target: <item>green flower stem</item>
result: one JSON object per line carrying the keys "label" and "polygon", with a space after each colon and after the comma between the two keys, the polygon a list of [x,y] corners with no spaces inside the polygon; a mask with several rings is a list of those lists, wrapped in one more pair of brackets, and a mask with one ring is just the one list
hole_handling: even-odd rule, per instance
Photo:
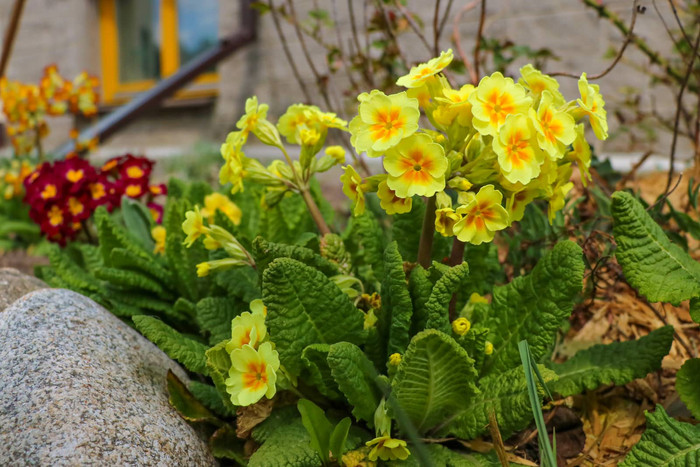
{"label": "green flower stem", "polygon": [[283,153],[295,179],[296,186],[302,196],[313,219],[321,235],[329,234],[332,233],[310,192],[307,184],[296,171],[296,170],[292,161],[284,146],[280,145],[279,147]]}
{"label": "green flower stem", "polygon": [[425,216],[424,216],[417,260],[420,265],[426,269],[430,268],[432,257],[432,247],[435,230],[435,221],[436,197],[432,195],[427,201]]}

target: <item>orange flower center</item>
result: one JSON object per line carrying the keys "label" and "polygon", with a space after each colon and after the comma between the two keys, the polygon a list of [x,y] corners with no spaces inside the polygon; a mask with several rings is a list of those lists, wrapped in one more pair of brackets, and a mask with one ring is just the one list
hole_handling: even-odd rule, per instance
{"label": "orange flower center", "polygon": [[401,109],[397,107],[391,107],[389,110],[379,111],[375,114],[375,122],[370,127],[371,136],[374,141],[388,140],[395,136],[400,131],[404,128],[406,121],[401,115]]}
{"label": "orange flower center", "polygon": [[487,97],[484,103],[485,110],[490,114],[490,122],[493,124],[500,125],[504,122],[507,115],[515,112],[515,106],[511,95],[506,93],[501,94],[498,89],[494,89]]}
{"label": "orange flower center", "polygon": [[71,197],[68,202],[69,206],[69,210],[71,214],[75,216],[81,214],[84,210],[84,206],[77,198],[73,197]]}
{"label": "orange flower center", "polygon": [[51,184],[47,184],[41,194],[42,199],[49,199],[55,197],[57,193],[57,189],[55,185]]}
{"label": "orange flower center", "polygon": [[83,178],[84,172],[82,169],[74,170],[72,169],[68,171],[66,175],[66,179],[72,183],[76,183],[77,182]]}
{"label": "orange flower center", "polygon": [[130,197],[137,197],[142,193],[142,189],[140,185],[128,185],[126,189],[125,190],[125,194]]}
{"label": "orange flower center", "polygon": [[248,371],[243,374],[243,383],[245,388],[254,391],[259,390],[268,385],[268,381],[266,369],[266,364],[263,362],[251,362],[248,366]]}
{"label": "orange flower center", "polygon": [[135,166],[131,166],[127,168],[126,173],[129,178],[140,178],[144,175],[144,171],[139,167]]}
{"label": "orange flower center", "polygon": [[63,222],[63,214],[61,210],[58,206],[53,206],[48,214],[48,219],[50,224],[55,227],[61,225]]}
{"label": "orange flower center", "polygon": [[100,183],[96,183],[91,185],[90,186],[91,195],[94,201],[100,199],[106,195],[105,187],[104,184]]}

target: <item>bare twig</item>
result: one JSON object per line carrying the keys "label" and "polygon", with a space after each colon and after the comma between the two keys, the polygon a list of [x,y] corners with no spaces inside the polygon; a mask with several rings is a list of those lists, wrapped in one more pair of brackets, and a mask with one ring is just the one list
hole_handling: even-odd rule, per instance
{"label": "bare twig", "polygon": [[400,2],[400,0],[396,0],[395,5],[402,15],[407,21],[411,28],[421,41],[430,53],[433,53],[433,50],[430,46],[425,36],[413,19],[410,14]]}
{"label": "bare twig", "polygon": [[370,87],[374,87],[374,82],[373,77],[369,69],[369,64],[367,55],[362,53],[362,48],[359,41],[359,35],[358,35],[353,5],[355,2],[355,0],[348,0],[348,5],[351,27],[352,34],[354,43],[358,54],[363,56],[362,65],[362,73],[364,77],[366,82]]}
{"label": "bare twig", "polygon": [[676,50],[679,50],[678,45],[678,43],[675,38],[672,32],[668,26],[666,22],[657,5],[656,0],[652,0],[652,4],[658,16],[662,23],[662,24],[668,35],[674,44]]}
{"label": "bare twig", "polygon": [[440,6],[441,0],[435,0],[435,4],[433,20],[433,30],[434,36],[433,51],[435,57],[439,54],[439,16]]}
{"label": "bare twig", "polygon": [[466,67],[473,85],[477,85],[479,79],[478,75],[471,62],[467,57],[461,45],[461,36],[459,30],[459,24],[464,13],[476,7],[480,0],[474,0],[463,7],[462,7],[455,17],[453,24],[453,30],[452,39],[458,54]]}
{"label": "bare twig", "polygon": [[19,25],[22,13],[26,0],[15,0],[3,42],[2,51],[0,58],[0,78],[4,77],[7,65],[9,62],[14,42]]}
{"label": "bare twig", "polygon": [[[638,7],[639,0],[634,0],[632,18],[623,44],[613,61],[607,68],[597,75],[588,76],[587,80],[596,80],[602,78],[612,71],[621,59],[628,45],[633,41],[634,37],[633,31],[636,22],[636,18],[639,10]],[[547,73],[551,76],[561,76],[579,79],[579,75],[577,75],[565,72],[555,72],[553,73]]]}
{"label": "bare twig", "polygon": [[678,95],[677,104],[677,109],[675,118],[674,129],[669,159],[670,166],[665,191],[666,193],[671,186],[673,178],[673,174],[675,159],[675,154],[678,135],[678,129],[682,106],[682,98],[693,70],[693,68],[700,44],[700,28],[697,37],[693,46],[693,52]]}
{"label": "bare twig", "polygon": [[310,95],[302,78],[297,68],[294,60],[292,56],[278,18],[272,0],[268,0],[268,3],[275,27],[277,33],[283,48],[285,56],[300,87],[307,103],[311,103]]}
{"label": "bare twig", "polygon": [[498,424],[495,413],[492,409],[488,414],[489,418],[489,430],[497,455],[502,466],[507,467],[510,465],[503,440],[499,429]]}
{"label": "bare twig", "polygon": [[386,24],[386,31],[388,34],[396,49],[398,56],[401,58],[402,62],[407,63],[407,62],[401,51],[396,34],[394,32],[391,26],[391,20],[389,14],[382,1],[383,0],[376,0],[377,7],[381,10]]}
{"label": "bare twig", "polygon": [[445,26],[453,5],[453,0],[449,0],[445,11],[442,18],[438,31],[438,40],[441,36]]}
{"label": "bare twig", "polygon": [[474,70],[478,79],[479,75],[479,66],[480,68],[479,59],[483,31],[485,21],[486,5],[486,0],[481,0],[481,6],[480,17],[476,40],[474,51]]}
{"label": "bare twig", "polygon": [[674,3],[673,0],[668,0],[669,6],[671,7],[674,17],[679,28],[684,38],[689,45],[691,44],[691,39],[688,35],[678,15],[678,13]]}
{"label": "bare twig", "polygon": [[[665,325],[669,325],[669,324],[665,317],[654,307],[651,304],[647,299],[638,293],[637,292],[638,297],[645,306],[650,309],[661,322]],[[689,344],[683,339],[680,336],[674,329],[674,336],[677,341],[681,344],[688,353],[688,355],[693,357],[696,356],[696,352],[692,350]]]}

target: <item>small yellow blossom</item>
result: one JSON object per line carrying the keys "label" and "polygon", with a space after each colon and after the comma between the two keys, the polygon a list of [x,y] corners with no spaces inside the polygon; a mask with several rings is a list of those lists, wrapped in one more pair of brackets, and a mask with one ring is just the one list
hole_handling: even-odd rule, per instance
{"label": "small yellow blossom", "polygon": [[518,80],[518,84],[522,85],[538,98],[542,95],[543,91],[548,91],[554,99],[554,103],[557,107],[565,104],[565,100],[559,91],[559,83],[553,78],[536,69],[531,64],[527,64],[520,69],[521,78]]}
{"label": "small yellow blossom", "polygon": [[460,241],[478,244],[491,241],[494,237],[496,231],[506,228],[509,224],[508,212],[501,205],[502,193],[496,190],[493,185],[486,185],[480,189],[476,195],[469,193],[465,205],[458,207],[456,212],[463,217],[454,225],[454,231]]}
{"label": "small yellow blossom", "polygon": [[346,151],[342,146],[334,145],[332,146],[328,146],[325,150],[325,154],[335,159],[338,164],[345,164],[345,159]]}
{"label": "small yellow blossom", "polygon": [[264,342],[257,350],[250,345],[245,345],[239,349],[234,349],[231,353],[231,359],[232,365],[229,371],[229,377],[225,381],[227,391],[231,396],[232,404],[239,406],[247,406],[255,403],[265,396],[269,399],[275,395],[276,389],[277,372],[280,365],[278,352],[273,349],[270,342]]}
{"label": "small yellow blossom", "polygon": [[351,165],[347,166],[343,167],[344,173],[340,178],[343,185],[342,188],[344,193],[354,204],[353,212],[355,217],[361,215],[365,209],[365,197],[363,189],[363,180]]}
{"label": "small yellow blossom", "polygon": [[221,168],[219,174],[219,180],[222,185],[232,183],[232,194],[243,190],[243,180],[246,175],[244,168],[245,155],[241,149],[241,140],[227,141],[221,145],[221,154],[224,159],[224,163]]}
{"label": "small yellow blossom", "polygon": [[403,139],[413,134],[418,128],[418,121],[420,114],[417,100],[408,97],[405,92],[388,95],[374,89],[368,96],[364,97],[360,102],[358,115],[350,122],[351,142],[359,154],[365,152],[372,157],[379,156],[384,151],[396,145]]}
{"label": "small yellow blossom", "polygon": [[394,353],[389,356],[389,364],[393,366],[398,366],[402,360],[402,357],[400,353]]}
{"label": "small yellow blossom", "polygon": [[603,140],[607,139],[608,135],[608,131],[607,114],[604,108],[605,103],[599,89],[599,86],[595,84],[589,84],[587,80],[586,73],[582,73],[580,80],[579,78],[578,86],[581,98],[576,101],[580,107],[579,111],[589,116],[590,125],[598,139]]}
{"label": "small yellow blossom", "polygon": [[184,243],[188,248],[202,235],[206,234],[209,229],[204,224],[203,218],[198,206],[197,205],[193,211],[189,211],[185,214],[186,218],[182,225],[183,232],[187,235]]}
{"label": "small yellow blossom", "polygon": [[448,162],[442,146],[435,143],[427,134],[417,134],[404,139],[396,146],[387,151],[384,161],[384,167],[388,173],[387,183],[388,187],[395,191],[397,196],[405,198],[415,195],[426,196],[431,196],[445,188],[445,173],[448,167]]}
{"label": "small yellow blossom", "polygon": [[508,115],[522,113],[526,113],[532,102],[531,98],[527,96],[525,89],[520,85],[514,83],[512,79],[504,77],[499,71],[489,76],[483,77],[475,91],[469,95],[469,101],[472,105],[473,125],[481,134],[486,135],[496,136],[500,128],[504,123]]}
{"label": "small yellow blossom", "polygon": [[226,196],[216,192],[208,195],[204,198],[204,207],[201,211],[202,216],[208,219],[209,224],[214,223],[216,211],[220,211],[229,218],[234,225],[240,225],[242,214],[242,212],[238,206]]}
{"label": "small yellow blossom", "polygon": [[211,266],[209,262],[201,262],[203,263],[198,263],[196,266],[196,273],[198,277],[204,277],[208,276],[211,270]]}
{"label": "small yellow blossom", "polygon": [[533,145],[533,136],[529,119],[522,114],[509,115],[499,132],[493,139],[493,148],[498,156],[499,166],[504,177],[511,183],[519,182],[525,184],[539,175],[544,156],[540,149]]}
{"label": "small yellow blossom", "polygon": [[267,332],[265,321],[265,315],[260,313],[244,312],[234,318],[231,323],[232,333],[232,338],[226,345],[226,349],[229,353],[236,349],[240,349],[245,345],[249,345],[255,348],[265,339]]}
{"label": "small yellow blossom", "polygon": [[456,319],[452,322],[452,329],[454,333],[460,336],[464,336],[470,329],[471,325],[470,321],[466,318],[461,317]]}
{"label": "small yellow blossom", "polygon": [[486,341],[485,344],[484,351],[485,355],[490,355],[492,354],[494,350],[494,346],[493,345],[490,341]]}
{"label": "small yellow blossom", "polygon": [[388,215],[400,214],[410,212],[412,207],[412,198],[402,198],[396,195],[395,191],[388,187],[386,180],[384,180],[379,183],[378,188],[377,195],[380,201],[380,206],[385,210]]}
{"label": "small yellow blossom", "polygon": [[449,50],[441,52],[440,56],[433,58],[426,63],[423,63],[413,67],[408,74],[401,77],[397,80],[396,84],[407,88],[418,88],[424,85],[428,80],[448,66],[453,61],[453,53],[451,48]]}
{"label": "small yellow blossom", "polygon": [[451,208],[442,208],[436,210],[435,225],[435,229],[443,236],[448,237],[454,235],[454,225],[460,220],[460,216]]}
{"label": "small yellow blossom", "polygon": [[375,461],[378,459],[385,461],[394,460],[405,460],[409,457],[410,453],[407,447],[407,443],[403,440],[398,439],[394,439],[387,435],[378,437],[366,443],[366,446],[371,446],[372,448],[368,456],[370,460]]}
{"label": "small yellow blossom", "polygon": [[474,292],[470,295],[469,302],[471,304],[481,303],[484,304],[488,304],[488,299],[485,297],[476,292]]}
{"label": "small yellow blossom", "polygon": [[414,98],[418,100],[419,107],[424,109],[428,108],[431,104],[431,95],[427,85],[422,86],[417,88],[410,88],[406,90],[408,98]]}
{"label": "small yellow blossom", "polygon": [[319,107],[300,104],[292,104],[287,110],[278,120],[277,127],[280,133],[286,138],[289,143],[294,144],[298,144],[298,134],[300,129],[311,127],[311,119],[315,112],[320,112]]}
{"label": "small yellow blossom", "polygon": [[370,310],[366,311],[363,323],[363,329],[367,330],[375,326],[375,325],[378,320],[378,319],[374,311],[374,309],[368,309]]}
{"label": "small yellow blossom", "polygon": [[585,132],[583,124],[578,124],[575,129],[576,133],[576,138],[572,144],[572,148],[566,155],[566,160],[572,161],[576,162],[581,174],[581,180],[584,186],[587,186],[587,181],[592,180],[589,170],[591,162],[591,150],[589,145],[585,138]]}
{"label": "small yellow blossom", "polygon": [[265,317],[267,316],[267,307],[266,307],[261,299],[256,299],[252,301],[251,301],[249,305],[251,311],[253,315],[261,315]]}
{"label": "small yellow blossom", "polygon": [[530,118],[537,132],[537,140],[541,148],[554,160],[560,159],[564,156],[565,147],[572,143],[576,137],[574,118],[566,112],[559,110],[554,107],[552,94],[548,91],[543,91],[542,96],[537,111],[532,108],[529,111]]}
{"label": "small yellow blossom", "polygon": [[551,192],[548,198],[548,218],[551,225],[556,215],[556,212],[560,211],[566,205],[566,196],[573,187],[573,183],[570,180],[572,172],[571,164],[570,163],[557,167],[557,177],[555,182],[551,188]]}
{"label": "small yellow blossom", "polygon": [[506,209],[508,211],[511,223],[513,222],[520,221],[524,215],[525,209],[537,196],[540,190],[536,188],[524,188],[521,190],[513,193],[507,198]]}
{"label": "small yellow blossom", "polygon": [[469,101],[469,97],[476,88],[470,84],[465,84],[459,90],[447,89],[443,90],[443,97],[437,97],[436,101],[441,104],[439,108],[443,109],[437,116],[433,113],[436,122],[448,126],[456,119],[458,124],[462,126],[470,126],[472,121],[472,113],[471,109],[472,105]]}
{"label": "small yellow blossom", "polygon": [[166,233],[166,229],[162,226],[155,226],[151,231],[151,236],[155,243],[155,246],[153,252],[155,254],[165,254]]}
{"label": "small yellow blossom", "polygon": [[269,106],[266,104],[258,104],[257,96],[252,96],[246,100],[245,107],[245,113],[239,120],[236,125],[246,137],[251,132],[255,131],[258,125],[259,121],[266,119],[267,113]]}

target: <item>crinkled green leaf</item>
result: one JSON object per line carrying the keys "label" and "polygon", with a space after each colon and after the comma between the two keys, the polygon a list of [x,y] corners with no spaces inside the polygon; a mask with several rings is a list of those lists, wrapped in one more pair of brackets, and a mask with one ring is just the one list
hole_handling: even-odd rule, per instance
{"label": "crinkled green leaf", "polygon": [[312,386],[325,396],[334,400],[338,400],[342,398],[332,374],[327,359],[330,348],[329,344],[313,344],[305,348],[302,353],[301,359],[306,371],[301,375],[306,384]]}
{"label": "crinkled green leaf", "polygon": [[[412,202],[412,208],[410,212],[401,214],[394,215],[391,230],[392,235],[391,239],[397,242],[400,254],[407,261],[415,262],[417,259],[422,229],[423,220],[425,216],[426,206],[422,198],[415,196]],[[433,236],[433,243],[431,251],[432,258],[438,261],[449,255],[449,249],[452,242],[451,238],[436,234]]]}
{"label": "crinkled green leaf", "polygon": [[[470,440],[488,432],[489,413],[494,411],[501,433],[505,439],[515,432],[528,426],[533,420],[533,416],[524,372],[521,366],[480,379],[478,387],[481,393],[471,399],[471,403],[462,407],[462,412],[448,425],[447,432],[463,439]],[[557,378],[555,373],[542,366],[538,367],[547,386]],[[541,397],[544,392],[538,387]]]}
{"label": "crinkled green leaf", "polygon": [[670,242],[660,226],[656,224],[643,207],[631,194],[624,192],[617,192],[612,195],[612,207],[614,222],[613,231],[617,245],[616,257],[622,267],[627,281],[651,302],[665,301],[678,306],[681,301],[700,296],[700,263],[696,262],[683,250]]}
{"label": "crinkled green leaf", "polygon": [[51,245],[48,250],[48,255],[56,280],[60,279],[61,285],[65,284],[66,288],[76,291],[81,292],[85,290],[95,293],[99,293],[103,287],[102,283],[77,265],[73,260],[56,245]]}
{"label": "crinkled green leaf", "polygon": [[126,229],[118,225],[112,218],[102,205],[96,209],[94,216],[95,224],[97,228],[99,240],[99,245],[103,260],[106,266],[111,266],[111,251],[116,248],[123,248],[147,260],[150,259],[150,252],[141,247],[138,241],[133,238]]}
{"label": "crinkled green leaf", "polygon": [[340,342],[330,346],[327,359],[333,377],[342,393],[353,407],[352,412],[355,417],[366,421],[370,427],[374,425],[374,413],[381,399],[381,394],[375,381],[376,371],[372,363],[358,346],[347,342]]}
{"label": "crinkled green leaf", "polygon": [[469,279],[465,287],[459,290],[466,300],[474,292],[484,295],[492,292],[494,286],[501,283],[505,282],[505,274],[503,268],[498,260],[498,247],[492,242],[479,245],[467,244],[465,250],[465,261],[469,264],[470,270]]}
{"label": "crinkled green leaf", "polygon": [[666,326],[652,332],[648,335],[633,341],[617,342],[605,345],[595,345],[589,348],[578,352],[574,357],[563,363],[551,363],[547,365],[559,376],[558,380],[550,385],[551,390],[565,397],[581,393],[587,390],[593,390],[603,385],[610,384],[623,385],[637,378],[641,378],[661,367],[661,361],[669,352],[673,338],[673,326]]}
{"label": "crinkled green leaf", "polygon": [[363,329],[364,315],[334,283],[321,272],[293,259],[279,258],[270,263],[263,276],[263,300],[268,309],[267,324],[280,356],[280,361],[291,374],[299,376],[302,366],[300,358],[305,347],[314,344],[331,344],[344,341],[360,344],[365,336]]}
{"label": "crinkled green leaf", "polygon": [[397,242],[391,242],[386,249],[384,255],[384,277],[382,283],[381,295],[382,305],[379,313],[377,327],[379,333],[387,346],[386,355],[405,352],[409,342],[409,330],[411,322],[412,304],[407,285],[406,275],[404,271],[402,258],[398,251]]}
{"label": "crinkled green leaf", "polygon": [[428,321],[428,312],[425,306],[432,292],[433,284],[430,280],[427,271],[418,264],[412,270],[409,279],[409,291],[411,296],[413,307],[413,312],[410,333],[410,337],[425,329]]}
{"label": "crinkled green leaf", "polygon": [[510,284],[494,288],[490,314],[482,326],[490,329],[492,333],[489,339],[493,344],[494,352],[484,365],[484,375],[504,371],[521,365],[517,342],[527,338],[534,359],[538,361],[550,347],[561,324],[571,313],[574,300],[581,290],[584,268],[581,249],[570,240],[559,243],[537,263],[529,275],[516,278]]}
{"label": "crinkled green leaf", "polygon": [[472,327],[465,335],[454,338],[460,346],[466,351],[468,355],[474,359],[474,366],[478,373],[479,372],[486,358],[485,351],[485,346],[489,332],[489,330],[481,327]]}
{"label": "crinkled green leaf", "polygon": [[637,467],[642,466],[665,467],[687,467],[700,465],[700,426],[694,426],[690,424],[677,421],[669,417],[661,405],[657,405],[654,412],[646,412],[647,427],[639,442],[635,445],[622,463],[620,467]]}
{"label": "crinkled green leaf", "polygon": [[242,312],[247,310],[247,306],[242,302],[234,298],[212,297],[206,297],[199,301],[196,306],[196,322],[202,332],[209,337],[210,344],[214,345],[219,342],[231,338],[231,321]]}
{"label": "crinkled green leaf", "polygon": [[230,358],[230,354],[226,351],[225,347],[228,341],[222,341],[205,352],[206,364],[208,373],[214,383],[216,390],[218,391],[222,401],[230,410],[235,411],[235,407],[231,401],[230,396],[227,391],[225,381],[228,377],[230,369],[232,365]]}
{"label": "crinkled green leaf", "polygon": [[130,251],[122,248],[114,248],[110,254],[110,265],[116,268],[135,271],[145,273],[164,284],[172,284],[173,280],[173,274],[163,265],[161,265],[159,260],[154,256],[147,260],[142,256],[137,255]]}
{"label": "crinkled green leaf", "polygon": [[169,396],[169,402],[178,412],[184,419],[190,422],[206,422],[220,425],[219,419],[190,392],[184,384],[171,370],[168,370],[167,377],[167,388]]}
{"label": "crinkled green leaf", "polygon": [[275,411],[264,421],[252,430],[252,436],[255,441],[262,443],[258,450],[250,457],[248,467],[317,467],[321,464],[321,460],[310,444],[310,437],[301,420],[296,407],[292,406]]}
{"label": "crinkled green leaf", "polygon": [[[220,287],[225,290],[228,296],[241,299],[245,302],[250,302],[261,297],[260,282],[258,274],[255,269],[248,267],[236,267],[228,269],[217,271],[213,276],[215,283]],[[214,254],[211,259],[217,259]],[[220,257],[227,257],[223,253]]]}
{"label": "crinkled green leaf", "polygon": [[154,343],[169,356],[183,365],[189,370],[196,373],[207,374],[206,359],[205,353],[208,348],[203,344],[184,336],[169,326],[158,319],[145,315],[133,316],[133,321],[136,328],[147,338]]}
{"label": "crinkled green leaf", "polygon": [[691,317],[696,323],[700,324],[700,297],[696,297],[692,299],[691,298],[689,305],[689,314],[690,312]]}
{"label": "crinkled green leaf", "polygon": [[[494,451],[484,454],[476,452],[471,452],[467,453],[450,449],[440,444],[426,444],[425,448],[434,466],[447,467],[501,467],[501,463]],[[392,467],[422,467],[419,462],[416,456],[412,455],[404,461],[392,461],[386,464]],[[409,444],[408,448],[411,450],[412,446]]]}
{"label": "crinkled green leaf", "polygon": [[210,410],[221,417],[233,417],[236,413],[225,402],[216,387],[208,384],[194,380],[189,382],[188,388],[194,397]]}
{"label": "crinkled green leaf", "polygon": [[154,247],[154,241],[151,235],[151,229],[154,223],[148,208],[143,204],[124,195],[121,204],[121,212],[126,228],[146,251],[152,251]]}
{"label": "crinkled green leaf", "polygon": [[381,280],[383,273],[384,235],[382,230],[376,218],[370,212],[366,212],[359,216],[351,218],[343,235],[343,239],[348,250],[352,253],[353,262],[353,266],[358,269],[367,273],[362,276],[372,280]]}
{"label": "crinkled green leaf", "polygon": [[213,433],[208,442],[212,455],[217,458],[225,458],[234,460],[239,465],[246,465],[244,445],[245,441],[238,438],[234,428],[229,424],[225,424]]}
{"label": "crinkled green leaf", "polygon": [[159,282],[144,274],[135,271],[131,271],[108,267],[104,267],[96,271],[96,277],[100,279],[128,290],[138,290],[152,292],[163,298],[172,298],[171,292],[165,290],[164,286]]}
{"label": "crinkled green leaf", "polygon": [[302,233],[316,230],[315,225],[309,214],[305,203],[300,195],[295,193],[291,193],[287,196],[283,197],[279,204],[271,208],[263,210],[258,234],[270,242],[279,243],[293,244]]}
{"label": "crinkled green leaf", "polygon": [[700,358],[694,358],[686,361],[676,375],[676,389],[681,399],[686,405],[695,418],[700,420]]}
{"label": "crinkled green leaf", "polygon": [[283,257],[293,259],[315,268],[330,277],[341,273],[336,263],[330,261],[311,250],[297,245],[288,245],[269,242],[261,237],[257,237],[253,243],[253,255],[256,262],[258,273],[262,274],[269,264],[275,259]]}
{"label": "crinkled green leaf", "polygon": [[467,263],[463,263],[459,265],[451,268],[437,281],[425,306],[428,313],[428,321],[426,327],[430,329],[436,329],[446,333],[450,333],[450,324],[448,311],[449,305],[453,295],[469,274],[469,268]]}
{"label": "crinkled green leaf", "polygon": [[420,332],[412,340],[398,368],[392,383],[393,394],[418,431],[424,433],[446,419],[469,403],[478,391],[475,384],[477,377],[473,361],[462,347],[449,336],[439,331],[430,329]]}

